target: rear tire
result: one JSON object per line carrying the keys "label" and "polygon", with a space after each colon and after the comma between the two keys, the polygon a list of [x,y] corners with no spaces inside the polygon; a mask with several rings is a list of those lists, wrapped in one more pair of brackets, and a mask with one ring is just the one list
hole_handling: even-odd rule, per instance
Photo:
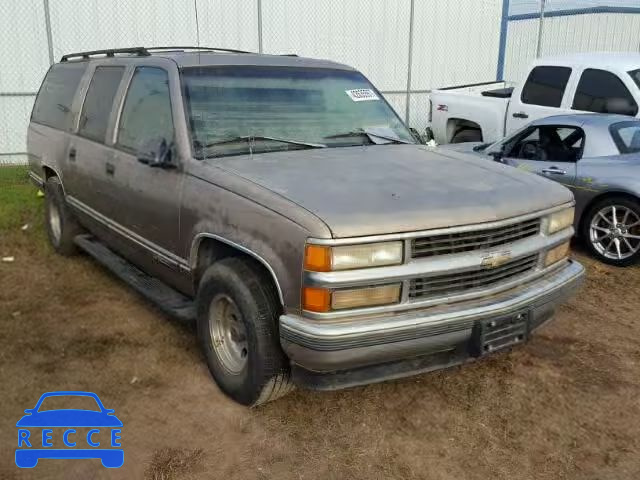
{"label": "rear tire", "polygon": [[271,280],[252,261],[241,258],[233,257],[218,261],[204,272],[197,294],[197,309],[198,337],[211,374],[222,391],[236,402],[249,406],[254,406],[274,400],[290,392],[293,388],[288,360],[280,347],[277,327],[280,310],[280,304]]}
{"label": "rear tire", "polygon": [[[585,215],[581,224],[581,237],[594,257],[605,263],[621,267],[633,265],[640,260],[640,203],[629,198],[618,196],[612,196],[603,199],[593,205]],[[614,208],[616,221],[614,223]]]}
{"label": "rear tire", "polygon": [[47,179],[44,187],[45,197],[45,225],[48,238],[50,243],[56,252],[65,256],[71,256],[78,252],[74,241],[75,236],[83,232],[67,205],[65,201],[64,194],[61,182],[58,177],[54,176]]}
{"label": "rear tire", "polygon": [[480,130],[476,129],[469,128],[465,128],[457,132],[453,137],[451,143],[456,144],[456,143],[475,142],[482,142],[482,134]]}

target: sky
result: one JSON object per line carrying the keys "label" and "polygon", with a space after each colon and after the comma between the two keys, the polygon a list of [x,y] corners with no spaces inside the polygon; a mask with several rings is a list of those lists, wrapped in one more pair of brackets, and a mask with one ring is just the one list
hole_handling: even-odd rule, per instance
{"label": "sky", "polygon": [[[640,0],[546,0],[546,5],[545,9],[548,11],[569,9],[595,7],[600,6],[640,7]],[[540,7],[540,0],[510,0],[510,9],[509,14],[512,15],[537,12]]]}

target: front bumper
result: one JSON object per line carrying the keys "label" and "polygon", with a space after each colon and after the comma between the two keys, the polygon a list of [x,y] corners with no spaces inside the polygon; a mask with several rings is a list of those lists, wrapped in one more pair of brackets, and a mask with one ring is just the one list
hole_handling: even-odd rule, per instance
{"label": "front bumper", "polygon": [[334,320],[314,320],[294,315],[280,316],[280,333],[282,347],[292,362],[294,377],[300,383],[314,388],[333,389],[405,376],[458,364],[472,357],[471,344],[475,325],[479,322],[524,311],[528,313],[528,329],[533,330],[552,317],[556,306],[565,300],[580,284],[584,275],[584,267],[575,261],[569,261],[555,271],[505,292],[482,299],[381,316]]}

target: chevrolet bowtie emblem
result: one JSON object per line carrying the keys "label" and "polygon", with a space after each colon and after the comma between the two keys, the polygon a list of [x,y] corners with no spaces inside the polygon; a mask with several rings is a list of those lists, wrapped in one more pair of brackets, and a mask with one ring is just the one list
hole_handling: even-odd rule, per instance
{"label": "chevrolet bowtie emblem", "polygon": [[511,251],[504,251],[502,252],[495,252],[489,253],[482,258],[481,265],[486,268],[491,269],[496,268],[508,262],[511,258]]}

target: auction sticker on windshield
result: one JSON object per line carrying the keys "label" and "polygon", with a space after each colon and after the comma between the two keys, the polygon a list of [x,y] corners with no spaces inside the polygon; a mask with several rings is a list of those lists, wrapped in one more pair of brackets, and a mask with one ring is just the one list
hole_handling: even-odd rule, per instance
{"label": "auction sticker on windshield", "polygon": [[369,89],[353,89],[351,90],[345,90],[346,94],[355,102],[366,101],[379,100],[379,98],[373,90]]}

